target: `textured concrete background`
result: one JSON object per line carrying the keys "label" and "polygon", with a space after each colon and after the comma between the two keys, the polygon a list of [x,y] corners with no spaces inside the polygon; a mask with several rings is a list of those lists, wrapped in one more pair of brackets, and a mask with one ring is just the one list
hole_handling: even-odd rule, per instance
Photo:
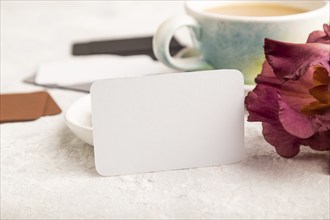
{"label": "textured concrete background", "polygon": [[[271,146],[262,139],[260,123],[246,123],[246,157],[241,163],[233,165],[114,177],[101,177],[95,172],[93,148],[76,138],[64,124],[63,114],[55,116],[42,118],[32,122],[1,124],[1,219],[98,219],[121,218],[189,218],[282,219],[329,219],[329,152],[313,152],[304,146],[298,156],[290,160],[279,157]],[[153,33],[160,22],[169,16],[183,12],[183,2],[130,2],[34,1],[21,1],[13,2],[1,1],[1,92],[24,92],[42,90],[42,88],[22,83],[22,79],[32,74],[40,62],[63,59],[70,56],[71,42],[93,39],[104,39],[132,35],[148,35]],[[77,92],[52,89],[48,90],[64,111],[76,100],[86,94]]]}

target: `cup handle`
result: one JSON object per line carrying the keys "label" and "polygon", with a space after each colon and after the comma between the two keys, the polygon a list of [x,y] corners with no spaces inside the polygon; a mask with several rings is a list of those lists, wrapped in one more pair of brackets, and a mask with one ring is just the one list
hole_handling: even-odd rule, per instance
{"label": "cup handle", "polygon": [[187,71],[213,69],[211,65],[205,61],[201,57],[181,58],[177,58],[171,57],[169,49],[170,47],[170,42],[173,36],[178,29],[185,26],[189,27],[192,31],[196,40],[200,39],[201,31],[200,26],[195,19],[187,15],[180,15],[182,16],[177,16],[170,18],[161,24],[153,38],[153,50],[155,55],[159,61],[172,68],[185,71]]}

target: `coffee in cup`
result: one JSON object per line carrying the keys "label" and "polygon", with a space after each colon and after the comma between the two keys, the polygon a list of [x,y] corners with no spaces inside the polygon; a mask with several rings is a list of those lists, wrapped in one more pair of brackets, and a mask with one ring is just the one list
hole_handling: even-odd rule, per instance
{"label": "coffee in cup", "polygon": [[224,15],[241,16],[251,16],[256,17],[260,16],[264,17],[273,16],[284,16],[302,13],[307,12],[307,10],[301,8],[284,5],[276,4],[269,4],[261,2],[259,3],[252,4],[246,3],[225,5],[223,6],[212,7],[205,10],[206,12],[217,13]]}

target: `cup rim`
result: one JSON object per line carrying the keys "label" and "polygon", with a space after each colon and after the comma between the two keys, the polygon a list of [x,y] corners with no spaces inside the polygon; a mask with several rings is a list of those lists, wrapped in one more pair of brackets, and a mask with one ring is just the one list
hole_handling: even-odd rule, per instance
{"label": "cup rim", "polygon": [[[243,22],[264,22],[262,23],[271,22],[282,22],[298,20],[305,19],[313,17],[318,17],[324,11],[328,12],[326,11],[329,6],[329,1],[325,0],[320,1],[317,3],[324,4],[315,9],[312,9],[302,13],[288,15],[274,16],[249,16],[229,15],[207,12],[202,10],[208,7],[196,9],[196,3],[201,3],[201,1],[186,0],[185,5],[185,10],[190,13],[206,17],[224,20],[238,21]],[[231,1],[233,2],[227,1],[203,1],[203,4],[207,3],[210,4],[209,8],[216,5],[227,3],[225,4],[237,4],[245,1]],[[280,4],[289,3],[286,1],[268,1],[262,3],[269,4]],[[314,2],[312,1],[294,1],[290,3],[296,3],[300,2],[304,3],[309,2]],[[258,2],[256,1],[250,1],[246,3]]]}

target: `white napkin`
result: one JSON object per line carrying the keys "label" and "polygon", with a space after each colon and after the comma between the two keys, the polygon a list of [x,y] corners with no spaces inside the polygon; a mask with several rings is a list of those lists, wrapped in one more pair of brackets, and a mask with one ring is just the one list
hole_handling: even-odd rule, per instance
{"label": "white napkin", "polygon": [[148,56],[144,55],[128,56],[106,55],[91,55],[93,56],[73,57],[65,60],[52,62],[41,64],[37,70],[37,74],[35,80],[36,84],[47,85],[55,85],[62,86],[78,84],[89,83],[102,79],[117,78],[139,76],[151,74],[155,74],[175,72],[175,70],[168,68],[158,61],[154,61]]}

